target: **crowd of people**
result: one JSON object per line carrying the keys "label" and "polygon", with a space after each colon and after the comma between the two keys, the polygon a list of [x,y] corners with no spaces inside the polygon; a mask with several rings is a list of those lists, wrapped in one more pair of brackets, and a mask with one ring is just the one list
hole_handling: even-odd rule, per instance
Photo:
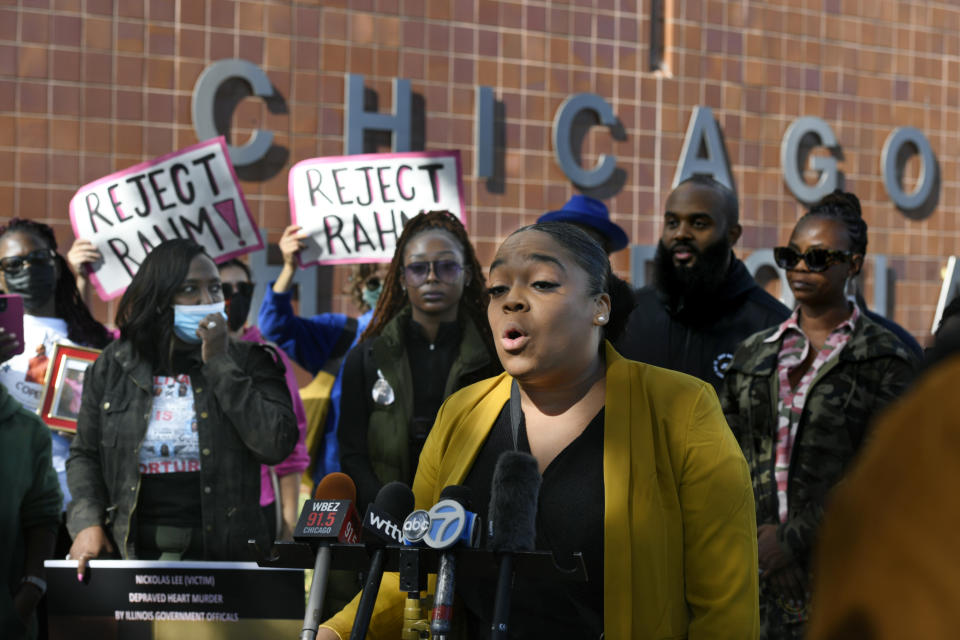
{"label": "crowd of people", "polygon": [[[898,447],[911,438],[909,405],[948,391],[950,355],[960,343],[960,302],[948,305],[934,348],[925,356],[909,333],[872,311],[853,292],[868,249],[867,229],[857,196],[837,190],[800,216],[786,246],[773,249],[798,304],[791,311],[759,286],[733,251],[741,233],[736,193],[709,177],[696,176],[678,185],[666,199],[652,285],[636,291],[612,272],[608,255],[627,246],[628,239],[601,201],[581,195],[506,237],[487,270],[480,264],[464,225],[448,211],[425,212],[406,223],[390,264],[354,266],[350,283],[359,317],[329,313],[300,318],[291,299],[305,230],[291,225],[278,240],[284,266],[250,325],[256,274],[240,259],[216,264],[197,243],[181,238],[152,249],[122,297],[112,331],[94,319],[80,295],[97,249],[79,238],[64,258],[49,226],[16,218],[0,231],[0,286],[24,298],[24,342],[0,328],[0,422],[5,550],[0,563],[9,588],[0,598],[0,636],[35,635],[35,609],[45,589],[43,559],[69,553],[83,579],[89,559],[106,557],[169,560],[246,558],[249,537],[262,545],[292,538],[301,488],[341,469],[355,481],[359,506],[370,504],[385,483],[411,484],[418,508],[429,508],[447,485],[466,485],[485,520],[495,462],[505,450],[531,453],[541,471],[536,547],[561,559],[580,551],[590,579],[585,584],[535,583],[515,579],[510,637],[715,638],[889,637],[878,632],[891,616],[882,596],[843,599],[838,593],[882,583],[899,565],[877,563],[882,544],[862,545],[864,521],[884,511],[890,544],[912,545],[886,512],[885,501],[907,493],[895,490]],[[75,436],[48,431],[36,416],[49,355],[59,342],[103,349],[85,376]],[[466,638],[489,635],[493,581],[457,582],[458,607]],[[403,599],[395,575],[384,577],[370,627],[371,637],[398,638]],[[357,576],[333,579],[331,596],[341,609],[320,628],[318,638],[346,638],[356,612]],[[299,390],[292,361],[315,378]],[[864,497],[886,481],[891,495]],[[931,437],[954,438],[947,423]],[[883,410],[903,394],[910,395],[888,414]],[[914,447],[918,466],[928,450]],[[851,568],[838,570],[840,554]]]}

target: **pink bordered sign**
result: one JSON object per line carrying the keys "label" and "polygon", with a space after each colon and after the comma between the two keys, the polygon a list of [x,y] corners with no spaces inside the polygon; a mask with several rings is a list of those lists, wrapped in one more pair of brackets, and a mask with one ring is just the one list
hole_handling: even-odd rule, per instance
{"label": "pink bordered sign", "polygon": [[217,137],[107,176],[80,188],[70,202],[70,219],[76,237],[91,240],[104,258],[89,271],[90,279],[102,299],[108,300],[123,294],[149,250],[165,240],[179,237],[195,239],[217,263],[264,247],[262,239],[242,192],[223,137]]}
{"label": "pink bordered sign", "polygon": [[55,347],[47,368],[41,402],[38,412],[42,420],[51,428],[72,433],[76,431],[82,396],[82,391],[87,369],[100,354],[99,350],[59,343]]}
{"label": "pink bordered sign", "polygon": [[307,248],[300,252],[300,266],[391,261],[400,233],[409,219],[425,211],[448,210],[466,224],[459,151],[430,151],[314,158],[297,163],[289,172],[288,187],[292,223],[304,227]]}

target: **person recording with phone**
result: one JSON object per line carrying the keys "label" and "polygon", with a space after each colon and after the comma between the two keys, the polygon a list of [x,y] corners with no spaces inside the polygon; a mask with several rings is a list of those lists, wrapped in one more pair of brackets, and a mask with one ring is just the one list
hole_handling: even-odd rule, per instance
{"label": "person recording with phone", "polygon": [[82,578],[88,560],[116,549],[122,558],[234,560],[245,557],[248,538],[254,538],[266,549],[273,536],[260,508],[260,464],[276,464],[288,456],[295,446],[298,433],[282,363],[269,347],[229,339],[218,267],[193,240],[177,239],[158,244],[147,256],[120,301],[117,318],[121,338],[106,348],[87,373],[77,431],[66,467],[72,498],[66,522],[74,541],[69,555],[78,561],[78,577]]}
{"label": "person recording with phone", "polygon": [[[630,287],[613,274],[604,248],[572,224],[548,222],[521,228],[503,241],[490,268],[487,315],[504,373],[462,389],[445,400],[424,446],[413,485],[417,509],[429,509],[450,484],[470,487],[474,506],[484,519],[494,470],[501,455],[514,450],[533,454],[541,475],[536,517],[536,549],[553,552],[558,562],[567,562],[570,553],[582,552],[589,582],[534,581],[515,575],[508,629],[510,637],[747,639],[758,636],[756,530],[752,490],[746,462],[725,421],[712,386],[691,376],[624,359],[611,347],[634,305]],[[489,638],[496,580],[460,575],[455,585],[462,606],[453,613],[470,638]],[[367,637],[398,638],[404,603],[396,573],[384,576]],[[357,600],[321,626],[319,639],[347,638],[356,609]]]}
{"label": "person recording with phone", "polygon": [[[285,379],[290,393],[299,433],[297,444],[292,454],[280,463],[272,467],[268,465],[261,465],[261,494],[260,503],[269,524],[276,522],[276,539],[292,541],[293,529],[297,521],[301,478],[310,461],[305,442],[306,418],[297,380],[290,361],[285,353],[277,351],[285,367]],[[253,296],[254,286],[249,267],[243,262],[235,258],[218,265],[228,327],[231,338],[256,344],[266,344],[257,326],[246,326]]]}
{"label": "person recording with phone", "polygon": [[777,264],[787,271],[787,280],[799,306],[783,323],[748,337],[738,349],[722,386],[721,398],[725,414],[750,466],[755,493],[759,552],[761,639],[802,638],[809,615],[810,563],[829,492],[840,481],[868,435],[868,426],[875,415],[909,386],[916,364],[916,356],[893,332],[873,320],[845,295],[847,281],[860,273],[867,248],[867,228],[856,195],[837,190],[813,206],[795,225],[788,246],[773,249]]}

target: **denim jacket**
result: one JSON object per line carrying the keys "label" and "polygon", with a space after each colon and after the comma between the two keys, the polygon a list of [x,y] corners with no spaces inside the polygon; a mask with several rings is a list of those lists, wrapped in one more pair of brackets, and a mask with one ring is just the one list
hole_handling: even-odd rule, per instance
{"label": "denim jacket", "polygon": [[[243,559],[248,538],[256,538],[262,547],[269,542],[268,528],[259,508],[260,484],[259,464],[277,464],[288,456],[296,444],[298,432],[282,365],[265,346],[230,340],[227,352],[195,365],[189,372],[193,388],[201,458],[201,503],[204,557],[210,560]],[[149,363],[140,359],[129,342],[122,340],[109,344],[87,372],[77,430],[67,463],[68,481],[73,500],[68,508],[67,525],[72,537],[88,526],[104,525],[124,559],[135,557],[135,513],[140,487],[139,450],[146,433],[153,400],[153,372]]]}

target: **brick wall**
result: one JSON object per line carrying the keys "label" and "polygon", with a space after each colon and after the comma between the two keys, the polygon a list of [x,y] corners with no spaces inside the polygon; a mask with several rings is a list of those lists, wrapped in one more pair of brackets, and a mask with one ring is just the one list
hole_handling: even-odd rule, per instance
{"label": "brick wall", "polygon": [[[72,240],[66,209],[75,188],[105,174],[196,141],[190,118],[191,91],[199,74],[211,61],[240,56],[262,67],[286,105],[274,113],[255,97],[240,102],[232,118],[231,140],[241,144],[255,127],[273,130],[280,153],[243,175],[248,202],[272,242],[287,223],[286,170],[299,159],[343,153],[344,73],[363,73],[381,105],[390,105],[390,79],[408,77],[423,104],[424,147],[462,149],[470,230],[482,260],[488,263],[500,238],[545,210],[560,206],[575,190],[553,160],[550,137],[553,115],[565,96],[594,91],[609,101],[624,127],[626,139],[614,140],[605,129],[593,127],[583,144],[583,163],[592,164],[600,152],[616,154],[625,184],[607,204],[635,243],[654,244],[692,108],[699,103],[712,107],[721,126],[742,204],[741,254],[786,241],[801,208],[784,185],[778,156],[785,127],[802,114],[824,117],[839,138],[847,187],[861,195],[870,227],[870,250],[887,254],[896,273],[896,319],[917,335],[929,330],[946,256],[960,252],[957,197],[960,166],[953,143],[960,119],[960,8],[944,2],[873,0],[666,0],[665,71],[649,72],[650,0],[595,0],[500,2],[493,0],[360,0],[320,2],[235,2],[231,0],[0,0],[0,214],[33,217],[54,224],[64,252]],[[939,204],[931,216],[916,222],[899,213],[883,190],[879,162],[884,139],[896,126],[911,125],[924,131],[938,158],[941,182]],[[473,176],[474,91],[479,84],[493,87],[504,108],[506,149],[502,153],[503,178],[494,185]],[[627,273],[627,251],[615,255],[615,268]],[[350,311],[347,297],[336,295],[331,307]],[[908,165],[907,184],[916,179],[918,162]],[[334,290],[343,285],[345,270],[335,270]],[[98,303],[97,314],[112,319],[112,309]]]}

